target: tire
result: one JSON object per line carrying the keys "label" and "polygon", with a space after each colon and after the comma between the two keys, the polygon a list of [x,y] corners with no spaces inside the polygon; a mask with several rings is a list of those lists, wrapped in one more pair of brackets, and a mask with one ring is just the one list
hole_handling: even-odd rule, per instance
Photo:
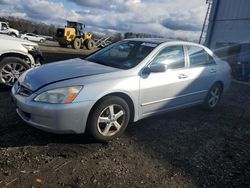
{"label": "tire", "polygon": [[41,38],[40,43],[44,43],[44,40],[42,39]]}
{"label": "tire", "polygon": [[[109,141],[118,136],[122,134],[125,130],[129,122],[130,116],[130,110],[128,105],[126,101],[123,99],[119,97],[115,96],[108,96],[104,98],[94,107],[94,110],[92,110],[88,120],[88,124],[87,127],[90,134],[97,140],[103,142]],[[113,117],[109,117],[112,115],[113,113]],[[109,110],[112,109],[114,110]]]}
{"label": "tire", "polygon": [[60,43],[59,42],[59,46],[65,48],[67,48],[68,44]]}
{"label": "tire", "polygon": [[81,40],[80,38],[75,38],[73,42],[72,47],[75,49],[80,49],[82,45]]}
{"label": "tire", "polygon": [[25,36],[24,40],[28,40],[27,36],[26,38]]}
{"label": "tire", "polygon": [[212,110],[212,109],[216,108],[221,98],[221,96],[223,89],[221,84],[219,83],[215,83],[210,89],[208,92],[208,93],[204,101],[203,106],[204,108],[208,110]]}
{"label": "tire", "polygon": [[85,43],[86,48],[89,50],[91,50],[95,49],[95,42],[91,39],[87,39]]}
{"label": "tire", "polygon": [[4,57],[0,62],[0,83],[2,83],[6,85],[7,86],[11,87],[20,76],[23,72],[30,68],[30,67],[23,59],[16,57]]}

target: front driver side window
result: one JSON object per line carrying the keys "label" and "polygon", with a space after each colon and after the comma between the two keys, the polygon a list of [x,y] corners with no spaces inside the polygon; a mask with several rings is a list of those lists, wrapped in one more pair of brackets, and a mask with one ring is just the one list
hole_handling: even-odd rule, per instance
{"label": "front driver side window", "polygon": [[183,46],[169,46],[160,51],[155,58],[154,58],[152,62],[153,64],[158,63],[164,64],[167,65],[168,69],[175,69],[184,68],[185,66],[185,62]]}
{"label": "front driver side window", "polygon": [[4,23],[2,23],[2,30],[7,30],[8,28],[8,26]]}

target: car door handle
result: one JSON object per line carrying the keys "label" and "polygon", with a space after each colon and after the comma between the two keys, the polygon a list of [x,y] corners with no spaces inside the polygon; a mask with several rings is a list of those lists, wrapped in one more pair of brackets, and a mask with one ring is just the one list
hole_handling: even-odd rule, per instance
{"label": "car door handle", "polygon": [[210,72],[211,73],[216,73],[216,70],[215,69],[211,69]]}
{"label": "car door handle", "polygon": [[188,76],[184,74],[180,74],[182,75],[179,75],[179,79],[184,79],[188,77]]}

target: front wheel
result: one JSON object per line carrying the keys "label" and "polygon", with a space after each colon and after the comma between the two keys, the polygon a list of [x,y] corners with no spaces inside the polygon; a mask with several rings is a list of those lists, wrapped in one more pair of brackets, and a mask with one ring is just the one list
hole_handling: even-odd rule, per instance
{"label": "front wheel", "polygon": [[88,123],[88,129],[90,133],[96,140],[103,141],[109,141],[123,133],[129,123],[130,113],[129,107],[125,100],[119,97],[115,96],[108,96],[101,100],[101,101],[94,109],[90,115],[90,117]]}
{"label": "front wheel", "polygon": [[72,47],[75,49],[80,49],[82,45],[81,40],[80,38],[75,38],[73,42]]}
{"label": "front wheel", "polygon": [[11,87],[15,82],[21,75],[24,72],[28,69],[30,68],[28,64],[23,60],[17,57],[4,57],[0,62],[0,83],[4,83],[6,85]]}
{"label": "front wheel", "polygon": [[88,39],[85,41],[85,45],[88,50],[92,50],[95,49],[95,43],[92,39]]}
{"label": "front wheel", "polygon": [[211,110],[215,108],[218,104],[220,100],[223,88],[222,90],[222,88],[221,84],[217,83],[213,85],[209,91],[204,101],[203,106],[207,109]]}
{"label": "front wheel", "polygon": [[40,43],[44,43],[44,39],[42,39],[41,38]]}

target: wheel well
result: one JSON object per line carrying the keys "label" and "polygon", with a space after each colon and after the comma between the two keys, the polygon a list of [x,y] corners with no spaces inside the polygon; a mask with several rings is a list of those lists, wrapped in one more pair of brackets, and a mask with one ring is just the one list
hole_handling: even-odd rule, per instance
{"label": "wheel well", "polygon": [[218,81],[214,84],[218,84],[217,83],[221,86],[223,92],[224,88],[224,85],[222,81]]}
{"label": "wheel well", "polygon": [[3,58],[8,57],[15,57],[20,58],[26,62],[30,62],[26,60],[30,59],[26,56],[22,54],[16,53],[5,53],[6,54],[2,54],[0,57],[0,62]]}
{"label": "wheel well", "polygon": [[117,93],[111,93],[104,96],[97,101],[93,106],[90,111],[89,115],[88,116],[88,120],[90,116],[90,115],[96,107],[103,99],[104,98],[108,96],[116,96],[121,98],[125,100],[127,103],[129,107],[130,111],[130,118],[129,122],[133,122],[134,118],[134,113],[135,111],[133,102],[131,98],[126,94],[119,92],[115,92]]}
{"label": "wheel well", "polygon": [[17,36],[16,33],[12,32],[10,32],[9,35],[13,35]]}

